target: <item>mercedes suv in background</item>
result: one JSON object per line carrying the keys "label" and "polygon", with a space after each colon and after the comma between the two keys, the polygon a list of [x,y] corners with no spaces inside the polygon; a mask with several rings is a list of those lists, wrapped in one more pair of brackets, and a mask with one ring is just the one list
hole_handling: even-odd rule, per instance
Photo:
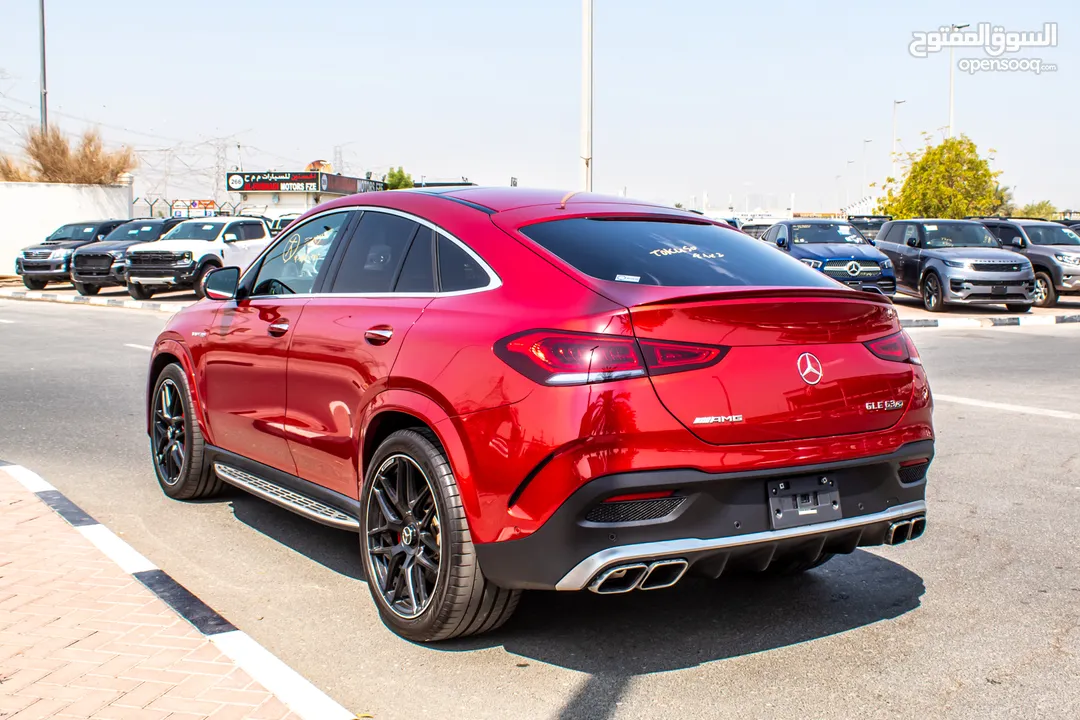
{"label": "mercedes suv in background", "polygon": [[1034,300],[1035,277],[1031,262],[1024,256],[1002,248],[1000,243],[981,223],[970,220],[930,219],[911,219],[885,223],[878,235],[875,245],[893,261],[897,280],[897,292],[922,298],[925,309],[932,312],[943,311],[948,305],[1003,304],[1012,312],[1028,312]]}
{"label": "mercedes suv in background", "polygon": [[836,280],[856,289],[871,288],[891,296],[896,292],[896,281],[891,260],[867,241],[852,224],[840,220],[815,218],[786,220],[774,224],[761,238],[765,241],[774,244],[794,258]]}
{"label": "mercedes suv in background", "polygon": [[25,248],[17,255],[15,270],[17,275],[21,275],[25,287],[32,290],[42,290],[50,283],[60,282],[65,283],[70,282],[71,257],[75,250],[81,246],[101,240],[127,220],[106,220],[66,224],[60,227],[45,239],[43,243]]}
{"label": "mercedes suv in background", "polygon": [[71,279],[80,295],[96,295],[102,287],[126,286],[126,249],[136,244],[155,241],[164,233],[180,222],[182,218],[147,218],[130,221],[119,226],[98,242],[76,249],[72,255],[71,264]]}
{"label": "mercedes suv in background", "polygon": [[269,229],[264,219],[247,217],[211,217],[184,220],[155,242],[131,246],[126,252],[128,292],[136,300],[147,300],[156,293],[187,289],[193,289],[198,297],[203,297],[203,279],[214,268],[234,265],[244,270],[271,241]]}
{"label": "mercedes suv in background", "polygon": [[1058,223],[1035,219],[1007,218],[980,218],[981,222],[994,234],[1005,247],[1021,253],[1029,259],[1035,272],[1034,304],[1039,307],[1052,307],[1057,304],[1059,295],[1080,293],[1080,237],[1075,230]]}
{"label": "mercedes suv in background", "polygon": [[493,630],[511,617],[523,589],[620,593],[674,587],[688,571],[712,579],[732,570],[801,573],[859,547],[903,543],[925,532],[927,471],[934,454],[931,393],[918,355],[888,298],[838,285],[802,262],[720,223],[689,212],[601,195],[512,188],[414,189],[349,196],[323,204],[298,219],[243,273],[233,266],[214,270],[205,278],[206,297],[174,315],[155,342],[149,365],[146,412],[151,465],[162,490],[173,499],[210,498],[228,483],[321,523],[357,532],[366,585],[386,625],[406,639],[432,641]]}

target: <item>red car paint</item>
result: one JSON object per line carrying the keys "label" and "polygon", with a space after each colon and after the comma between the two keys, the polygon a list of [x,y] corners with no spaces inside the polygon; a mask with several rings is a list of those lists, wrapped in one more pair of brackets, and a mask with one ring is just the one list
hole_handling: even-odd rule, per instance
{"label": "red car paint", "polygon": [[[469,294],[428,297],[274,297],[225,302],[203,301],[176,314],[156,342],[154,367],[177,357],[189,376],[198,421],[207,442],[351,497],[359,497],[367,435],[385,412],[406,413],[433,430],[444,447],[460,489],[474,543],[488,543],[525,537],[541,526],[573,491],[595,478],[617,472],[670,468],[723,472],[797,466],[886,454],[911,441],[933,439],[930,391],[921,365],[880,358],[863,343],[902,332],[895,312],[887,298],[842,289],[751,287],[655,287],[603,281],[582,274],[520,233],[520,228],[553,219],[612,217],[707,222],[700,216],[615,198],[519,189],[465,189],[452,193],[461,202],[417,192],[383,192],[340,198],[311,212],[353,207],[390,208],[423,218],[469,245],[498,274],[499,287]],[[537,330],[726,349],[719,361],[702,368],[566,386],[546,386],[511,366],[496,350],[509,337]],[[796,362],[807,351],[820,359],[825,379],[813,386],[800,379]],[[392,327],[393,338],[383,346],[364,342],[366,330]],[[694,425],[697,417],[742,415],[741,422]],[[902,400],[903,409],[869,412],[866,403]],[[287,320],[289,330],[280,336],[269,335],[270,325]],[[464,203],[476,203],[495,212],[484,213]]]}

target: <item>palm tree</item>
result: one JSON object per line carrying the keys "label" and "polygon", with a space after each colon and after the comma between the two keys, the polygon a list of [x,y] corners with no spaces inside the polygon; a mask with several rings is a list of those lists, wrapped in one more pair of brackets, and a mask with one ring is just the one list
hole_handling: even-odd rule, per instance
{"label": "palm tree", "polygon": [[994,193],[994,202],[991,211],[992,215],[1007,217],[1012,215],[1015,211],[1014,199],[1013,192],[1009,186],[1003,186],[996,183]]}

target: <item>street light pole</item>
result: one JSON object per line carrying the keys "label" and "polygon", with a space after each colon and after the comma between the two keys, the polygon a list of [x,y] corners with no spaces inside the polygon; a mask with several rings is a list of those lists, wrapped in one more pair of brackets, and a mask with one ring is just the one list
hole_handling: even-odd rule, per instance
{"label": "street light pole", "polygon": [[40,51],[40,116],[41,130],[43,134],[48,130],[47,107],[46,56],[45,6],[44,0],[39,0]]}
{"label": "street light pole", "polygon": [[[953,138],[954,112],[954,74],[955,68],[953,43],[950,43],[949,56],[949,118],[947,138]],[[970,24],[957,25],[953,23],[950,27],[953,32],[969,27]]]}
{"label": "street light pole", "polygon": [[892,127],[891,154],[891,176],[896,180],[897,172],[896,148],[897,134],[897,106],[906,102],[905,100],[893,100]]}
{"label": "street light pole", "polygon": [[581,158],[583,162],[582,174],[582,187],[587,192],[592,191],[592,125],[593,93],[592,89],[593,71],[593,0],[583,0],[582,46],[581,149]]}
{"label": "street light pole", "polygon": [[[849,187],[850,183],[846,178],[844,183],[845,189],[845,209],[850,205],[850,196]],[[846,170],[851,170],[850,166],[856,162],[854,159],[849,159],[846,164]]]}

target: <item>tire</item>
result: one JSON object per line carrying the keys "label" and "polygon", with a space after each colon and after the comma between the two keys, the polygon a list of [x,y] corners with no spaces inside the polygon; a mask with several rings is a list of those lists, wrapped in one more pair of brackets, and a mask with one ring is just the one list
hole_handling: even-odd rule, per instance
{"label": "tire", "polygon": [[[434,434],[425,428],[395,431],[379,446],[369,465],[361,495],[360,531],[362,563],[370,592],[385,624],[398,635],[414,642],[429,642],[482,633],[498,628],[512,616],[520,598],[520,591],[501,588],[485,580],[477,560],[457,484],[445,454]],[[411,504],[401,505],[401,494],[415,496]],[[412,593],[405,585],[407,575],[412,579]],[[423,555],[423,563],[414,559]]]}
{"label": "tire", "polygon": [[1035,275],[1034,305],[1041,308],[1046,308],[1053,307],[1057,304],[1058,296],[1052,277],[1046,271],[1038,271]]}
{"label": "tire", "polygon": [[28,289],[37,291],[44,290],[48,284],[47,281],[31,278],[24,275],[22,279],[24,286]]}
{"label": "tire", "polygon": [[924,307],[929,312],[939,312],[943,311],[945,306],[941,281],[939,277],[935,271],[931,270],[923,278],[921,295]]}
{"label": "tire", "polygon": [[83,283],[74,283],[76,291],[83,296],[92,296],[97,295],[101,288],[101,286]]}
{"label": "tire", "polygon": [[206,297],[205,292],[205,279],[207,274],[213,270],[219,267],[211,263],[207,263],[199,269],[194,279],[193,284],[194,292],[197,298],[202,299]]}
{"label": "tire", "polygon": [[1032,305],[1027,304],[1016,304],[1010,303],[1006,305],[1006,309],[1010,312],[1021,313],[1025,313],[1030,312]]}
{"label": "tire", "polygon": [[770,564],[764,572],[769,575],[788,576],[801,574],[824,564],[833,558],[835,554],[829,553],[824,553],[814,560],[798,559],[777,562]]}
{"label": "tire", "polygon": [[134,283],[127,285],[129,295],[134,299],[143,301],[151,299],[154,293],[150,290],[141,285]]}
{"label": "tire", "polygon": [[[201,431],[192,411],[193,404],[186,374],[177,363],[168,364],[155,380],[153,393],[150,398],[151,433],[150,438],[151,461],[161,489],[169,497],[180,500],[191,500],[212,497],[221,491],[224,483],[214,475],[205,459],[205,444]],[[181,449],[178,457],[173,450],[177,444]]]}

